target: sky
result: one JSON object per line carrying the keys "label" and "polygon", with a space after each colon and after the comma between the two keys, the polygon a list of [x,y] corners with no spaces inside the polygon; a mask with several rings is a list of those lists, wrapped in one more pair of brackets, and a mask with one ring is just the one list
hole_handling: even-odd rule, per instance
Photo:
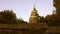
{"label": "sky", "polygon": [[48,14],[52,14],[53,8],[53,0],[0,0],[0,11],[5,10],[3,9],[8,10],[13,10],[14,12],[15,13],[16,13],[17,18],[21,18],[25,21],[29,21],[29,18],[34,7],[34,3],[36,5],[36,9],[37,9],[39,15],[42,16],[46,16]]}

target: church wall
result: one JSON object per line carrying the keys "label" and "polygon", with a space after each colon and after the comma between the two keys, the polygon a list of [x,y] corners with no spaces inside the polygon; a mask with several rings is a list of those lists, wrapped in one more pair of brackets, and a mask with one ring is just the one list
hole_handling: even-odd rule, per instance
{"label": "church wall", "polygon": [[23,29],[19,30],[15,29],[17,30],[0,30],[0,34],[40,34],[42,32],[38,30],[21,30]]}

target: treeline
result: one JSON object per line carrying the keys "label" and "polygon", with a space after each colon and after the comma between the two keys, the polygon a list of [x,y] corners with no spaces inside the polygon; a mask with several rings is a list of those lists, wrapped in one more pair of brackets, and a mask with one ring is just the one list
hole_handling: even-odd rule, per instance
{"label": "treeline", "polygon": [[0,11],[0,23],[3,24],[17,24],[24,23],[28,23],[22,19],[19,19],[17,18],[15,13],[11,10],[3,10],[5,11]]}
{"label": "treeline", "polygon": [[60,26],[60,15],[58,14],[50,14],[52,15],[48,15],[44,17],[43,16],[41,17],[40,15],[40,22],[43,23],[47,23],[47,25],[52,26]]}
{"label": "treeline", "polygon": [[[0,23],[5,24],[16,24],[25,23],[29,23],[27,22],[22,19],[17,18],[15,13],[11,10],[3,10],[5,11],[0,11]],[[43,16],[39,16],[40,18],[40,23],[45,23],[50,26],[60,26],[60,15],[58,14],[50,14],[52,15],[48,15],[44,17]]]}

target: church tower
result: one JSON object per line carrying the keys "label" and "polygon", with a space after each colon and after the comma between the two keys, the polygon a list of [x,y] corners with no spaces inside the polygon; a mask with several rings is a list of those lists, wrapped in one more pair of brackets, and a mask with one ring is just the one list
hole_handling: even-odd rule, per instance
{"label": "church tower", "polygon": [[33,24],[39,23],[40,17],[39,19],[39,14],[38,14],[34,3],[34,7],[31,13],[30,20],[29,18],[29,23],[35,23]]}
{"label": "church tower", "polygon": [[59,15],[60,15],[60,0],[54,0],[54,6],[56,9],[56,14]]}

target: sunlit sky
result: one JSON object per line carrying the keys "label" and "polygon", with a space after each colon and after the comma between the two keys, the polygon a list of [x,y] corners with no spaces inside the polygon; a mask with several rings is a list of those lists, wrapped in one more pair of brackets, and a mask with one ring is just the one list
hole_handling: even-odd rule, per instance
{"label": "sunlit sky", "polygon": [[1,11],[5,9],[13,10],[14,12],[15,13],[16,13],[17,18],[21,18],[26,21],[29,21],[29,18],[34,7],[34,3],[36,5],[36,9],[37,9],[39,15],[42,16],[46,16],[48,14],[52,14],[53,8],[53,0],[0,0],[0,11]]}

